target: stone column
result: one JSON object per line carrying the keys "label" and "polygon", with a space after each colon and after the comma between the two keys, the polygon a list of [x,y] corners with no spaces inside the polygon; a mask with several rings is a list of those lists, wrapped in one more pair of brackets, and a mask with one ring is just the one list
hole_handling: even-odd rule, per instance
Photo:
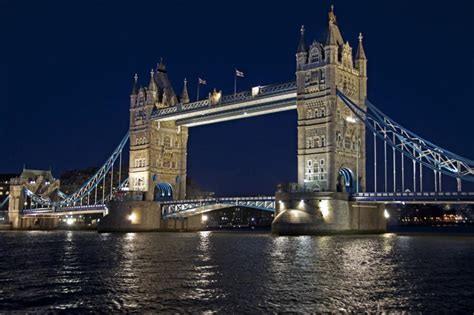
{"label": "stone column", "polygon": [[12,228],[17,229],[20,227],[20,222],[21,218],[20,216],[20,212],[23,207],[24,202],[23,185],[19,184],[16,180],[12,180],[10,187],[10,196],[8,212],[9,217],[9,221],[12,226]]}

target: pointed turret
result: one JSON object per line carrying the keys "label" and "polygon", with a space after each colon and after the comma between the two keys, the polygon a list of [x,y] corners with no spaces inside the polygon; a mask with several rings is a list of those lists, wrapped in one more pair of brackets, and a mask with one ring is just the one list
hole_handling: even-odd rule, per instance
{"label": "pointed turret", "polygon": [[150,73],[151,77],[150,75],[150,82],[148,87],[148,91],[155,91],[155,92],[157,91],[157,87],[154,77],[154,70],[152,69]]}
{"label": "pointed turret", "polygon": [[163,58],[161,56],[160,61],[161,62],[157,64],[157,70],[162,72],[166,72],[166,67],[163,62]]}
{"label": "pointed turret", "polygon": [[358,48],[356,55],[356,60],[365,60],[367,59],[365,53],[363,46],[363,38],[362,33],[359,33],[359,38],[358,36],[359,41]]}
{"label": "pointed turret", "polygon": [[136,72],[134,76],[134,81],[132,90],[131,95],[136,95],[138,92],[138,76]]}
{"label": "pointed turret", "polygon": [[138,86],[138,76],[135,72],[133,85],[130,97],[130,108],[131,108],[135,107],[137,102]]}
{"label": "pointed turret", "polygon": [[301,70],[306,63],[307,63],[308,55],[306,44],[304,38],[304,34],[305,30],[304,25],[302,25],[300,31],[300,40],[296,55],[297,66],[297,70]]}
{"label": "pointed turret", "polygon": [[344,44],[343,39],[337,24],[336,16],[334,12],[334,7],[335,6],[331,5],[331,11],[329,12],[328,25],[328,34],[325,49],[324,47],[326,61],[331,64],[334,64],[338,62],[339,47]]}
{"label": "pointed turret", "polygon": [[167,74],[166,67],[163,62],[162,57],[157,65],[157,69],[154,75],[155,80],[158,86],[158,94],[161,99],[160,100],[162,104],[161,106],[173,106],[178,103],[177,98]]}
{"label": "pointed turret", "polygon": [[363,46],[363,38],[362,33],[359,33],[359,38],[358,36],[359,42],[358,49],[356,54],[355,63],[355,67],[358,69],[361,76],[366,77],[367,75],[367,60]]}
{"label": "pointed turret", "polygon": [[300,40],[297,51],[297,55],[299,53],[303,53],[307,52],[307,49],[304,37],[304,34],[305,30],[304,25],[302,25],[300,31]]}
{"label": "pointed turret", "polygon": [[185,77],[184,82],[183,89],[181,95],[180,101],[184,104],[185,103],[189,103],[190,100],[187,88],[187,81]]}
{"label": "pointed turret", "polygon": [[328,36],[326,41],[326,45],[340,45],[344,44],[344,41],[341,34],[337,24],[336,16],[334,12],[334,7],[335,6],[331,5],[331,10],[329,13],[329,17]]}
{"label": "pointed turret", "polygon": [[154,77],[154,73],[153,68],[150,72],[150,81],[148,87],[146,91],[147,104],[150,105],[155,105],[158,99],[158,88]]}

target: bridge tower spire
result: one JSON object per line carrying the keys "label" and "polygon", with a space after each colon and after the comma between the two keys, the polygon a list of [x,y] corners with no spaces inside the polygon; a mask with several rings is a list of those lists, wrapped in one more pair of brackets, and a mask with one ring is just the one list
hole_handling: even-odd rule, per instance
{"label": "bridge tower spire", "polygon": [[190,100],[187,88],[187,80],[185,77],[184,81],[183,88],[180,99],[181,103],[185,104],[190,102]]}
{"label": "bridge tower spire", "polygon": [[297,82],[298,140],[298,185],[308,191],[351,192],[361,191],[365,190],[365,124],[354,117],[349,109],[336,96],[336,90],[340,90],[365,109],[366,87],[366,61],[360,37],[358,55],[354,64],[351,45],[344,41],[332,6],[328,16],[328,32],[326,41],[324,45],[315,41],[308,47],[305,57],[303,50],[298,49],[296,78]]}
{"label": "bridge tower spire", "polygon": [[150,71],[150,81],[147,89],[140,88],[136,94],[132,95],[130,107],[130,147],[129,180],[130,191],[137,196],[137,199],[154,200],[158,201],[170,199],[184,199],[186,192],[186,161],[188,132],[187,127],[178,126],[175,121],[157,122],[151,119],[152,113],[159,108],[164,108],[176,105],[177,99],[161,58],[156,70]]}

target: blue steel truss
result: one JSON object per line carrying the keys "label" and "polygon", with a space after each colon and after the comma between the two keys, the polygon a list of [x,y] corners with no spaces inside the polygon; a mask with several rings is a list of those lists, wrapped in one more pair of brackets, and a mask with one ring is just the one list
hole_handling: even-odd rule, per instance
{"label": "blue steel truss", "polygon": [[248,207],[265,211],[275,212],[275,196],[270,196],[268,197],[235,197],[213,198],[202,199],[182,200],[177,200],[161,202],[162,217],[165,218],[178,217],[182,217],[215,210],[227,207],[238,206]]}
{"label": "blue steel truss", "polygon": [[4,207],[5,205],[9,200],[9,196],[10,198],[9,194],[0,204],[0,209]]}
{"label": "blue steel truss", "polygon": [[[98,171],[90,178],[75,192],[69,195],[66,195],[60,191],[59,195],[61,199],[60,201],[53,201],[49,198],[43,197],[36,194],[25,187],[24,190],[25,195],[29,197],[38,205],[50,208],[61,208],[73,206],[85,197],[102,182],[107,174],[113,167],[115,162],[121,155],[123,149],[129,138],[129,133],[127,132],[111,155]],[[124,187],[128,187],[128,177],[119,185],[119,189],[123,189]],[[113,197],[110,193],[105,200],[109,200]]]}
{"label": "blue steel truss", "polygon": [[105,177],[109,171],[113,168],[114,164],[121,154],[122,151],[129,138],[129,133],[127,132],[123,138],[110,157],[94,175],[78,190],[64,199],[59,202],[58,206],[62,206],[71,205],[75,203],[83,198],[93,190]]}
{"label": "blue steel truss", "polygon": [[474,161],[468,159],[455,154],[428,141],[420,137],[397,123],[382,112],[371,103],[366,101],[367,110],[362,108],[356,104],[339,90],[337,90],[337,95],[366,126],[372,133],[408,158],[433,170],[457,179],[474,182]]}

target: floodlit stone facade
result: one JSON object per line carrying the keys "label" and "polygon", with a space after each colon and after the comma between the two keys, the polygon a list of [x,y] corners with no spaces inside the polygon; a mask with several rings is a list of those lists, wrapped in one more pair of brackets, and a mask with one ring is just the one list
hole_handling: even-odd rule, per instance
{"label": "floodlit stone facade", "polygon": [[367,61],[362,43],[362,37],[360,33],[357,53],[354,60],[352,48],[348,42],[344,42],[332,9],[329,13],[328,33],[325,45],[315,41],[308,47],[305,42],[304,33],[304,27],[301,28],[301,37],[296,56],[297,105],[298,119],[298,185],[305,191],[315,191],[350,192],[365,191],[365,126],[336,95],[337,88],[365,110],[365,101],[367,94]]}
{"label": "floodlit stone facade", "polygon": [[[153,111],[162,108],[176,105],[178,101],[167,75],[166,68],[161,61],[156,70],[151,72],[150,82],[147,88],[137,86],[138,77],[135,75],[135,83],[131,94],[130,111],[130,152],[129,175],[129,186],[131,191],[149,201],[155,200],[184,199],[186,194],[186,163],[188,132],[188,128],[183,126],[176,126],[175,121],[159,122],[150,119]],[[189,102],[186,80],[180,100],[185,103]]]}

